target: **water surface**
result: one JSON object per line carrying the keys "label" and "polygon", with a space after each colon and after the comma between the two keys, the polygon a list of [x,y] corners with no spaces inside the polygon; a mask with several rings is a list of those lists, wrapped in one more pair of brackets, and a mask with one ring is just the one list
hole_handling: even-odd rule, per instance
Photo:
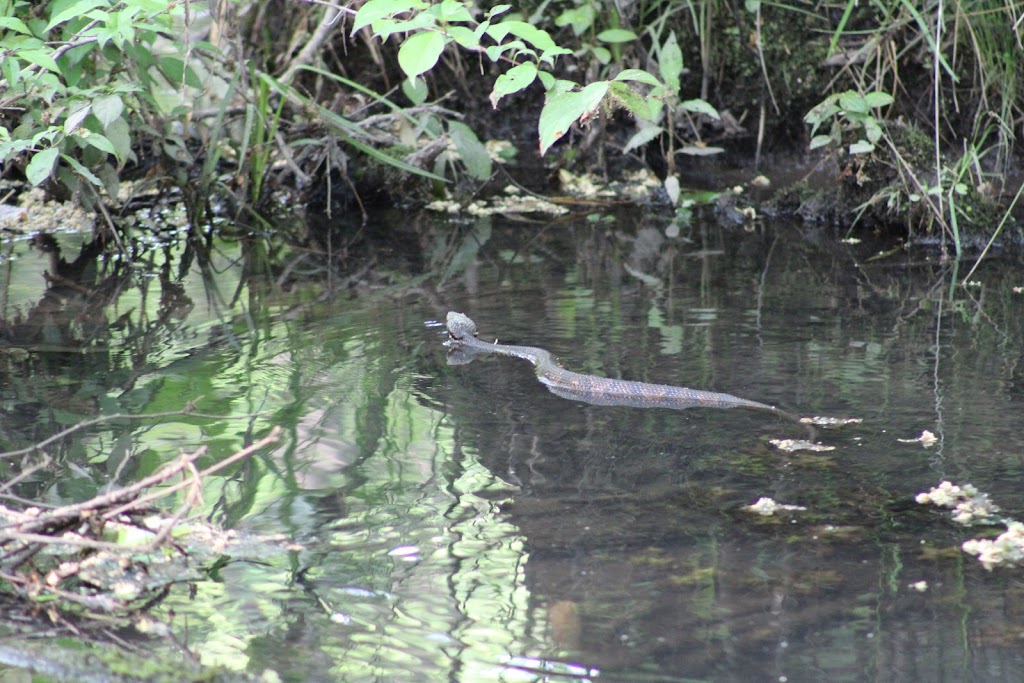
{"label": "water surface", "polygon": [[[336,275],[282,291],[253,273],[245,248],[229,240],[180,280],[153,259],[153,274],[122,274],[118,293],[90,306],[103,339],[42,309],[44,261],[20,245],[8,252],[6,317],[37,325],[34,344],[8,330],[3,446],[18,447],[92,414],[171,412],[191,400],[203,413],[234,416],[231,421],[186,417],[96,427],[57,452],[66,476],[42,473],[22,485],[20,494],[70,499],[96,492],[110,480],[128,482],[200,443],[221,458],[276,424],[287,430],[285,444],[206,484],[204,514],[250,532],[285,534],[304,548],[264,558],[229,561],[208,580],[173,592],[156,610],[200,661],[254,674],[272,668],[286,680],[719,681],[1012,680],[1024,677],[1022,597],[1017,569],[986,570],[958,547],[986,530],[957,527],[943,511],[916,505],[913,496],[947,479],[986,490],[1010,518],[1024,518],[1021,360],[1024,356],[1024,298],[1019,267],[993,259],[974,276],[980,285],[950,290],[952,265],[910,252],[870,261],[884,245],[851,245],[807,229],[780,225],[754,231],[708,225],[669,239],[663,226],[626,217],[611,224],[436,223],[398,230],[389,243],[363,245],[341,273],[363,272],[340,287]],[[831,452],[780,453],[769,440],[806,437],[801,428],[775,416],[740,410],[649,410],[575,403],[548,393],[525,361],[497,356],[449,367],[437,325],[449,309],[470,314],[487,340],[542,346],[575,371],[726,392],[808,415],[856,417],[863,423],[817,435]],[[764,495],[807,510],[763,518],[744,509]],[[934,447],[909,442],[925,429],[937,435]]]}

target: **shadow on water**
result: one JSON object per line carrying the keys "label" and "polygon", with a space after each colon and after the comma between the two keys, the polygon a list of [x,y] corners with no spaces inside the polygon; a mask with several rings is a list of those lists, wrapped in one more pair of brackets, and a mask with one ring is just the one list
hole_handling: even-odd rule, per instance
{"label": "shadow on water", "polygon": [[[915,505],[913,496],[945,479],[976,484],[1015,518],[1024,517],[1020,361],[1024,354],[1024,304],[1018,267],[992,259],[977,277],[984,285],[949,292],[949,266],[910,252],[872,261],[880,245],[853,245],[783,225],[768,233],[709,226],[676,237],[624,215],[612,228],[572,223],[539,227],[485,220],[466,227],[404,220],[388,240],[374,242],[367,231],[323,233],[305,248],[258,238],[213,240],[151,250],[130,269],[87,257],[76,272],[58,257],[85,247],[69,238],[38,252],[19,242],[5,252],[1,449],[35,443],[83,419],[183,411],[191,401],[203,415],[99,423],[45,449],[50,461],[1,493],[64,503],[143,476],[183,451],[204,443],[215,460],[280,424],[288,443],[206,482],[203,515],[249,532],[280,534],[304,546],[256,561],[226,558],[203,580],[171,592],[150,610],[197,660],[236,673],[275,670],[286,680],[850,680],[1012,680],[1023,676],[1021,594],[1012,568],[987,572],[958,545],[987,530],[956,527],[943,512]],[[853,416],[864,422],[817,435],[831,451],[782,453],[770,440],[806,437],[802,427],[772,414],[745,411],[644,409],[573,402],[550,393],[523,360],[489,355],[460,366],[447,365],[441,327],[423,328],[450,310],[465,311],[478,323],[482,340],[542,347],[579,373],[725,392],[809,415]],[[763,496],[804,508],[763,518],[745,508]],[[0,461],[7,480],[39,460]],[[928,429],[938,437],[934,446],[903,442]]]}

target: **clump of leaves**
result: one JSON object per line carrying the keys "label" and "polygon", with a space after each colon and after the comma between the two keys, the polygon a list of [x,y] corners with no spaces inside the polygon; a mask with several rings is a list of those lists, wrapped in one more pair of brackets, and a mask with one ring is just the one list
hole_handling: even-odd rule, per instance
{"label": "clump of leaves", "polygon": [[185,6],[168,0],[54,0],[41,9],[36,2],[8,1],[0,21],[0,161],[7,169],[13,161],[33,186],[55,179],[70,192],[84,190],[87,197],[103,190],[116,197],[120,170],[130,161],[134,161],[132,131],[147,130],[163,138],[163,131],[152,131],[147,124],[151,112],[183,117],[187,108],[165,104],[182,86],[200,87],[200,79],[186,64],[186,52],[193,47],[180,41],[180,23],[184,18]]}

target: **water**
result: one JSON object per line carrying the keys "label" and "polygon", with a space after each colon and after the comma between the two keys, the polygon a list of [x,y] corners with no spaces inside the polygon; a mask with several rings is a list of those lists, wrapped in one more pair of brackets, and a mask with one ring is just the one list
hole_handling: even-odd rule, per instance
{"label": "water", "polygon": [[[1019,571],[1000,567],[990,573],[958,547],[985,529],[959,527],[941,509],[916,505],[914,496],[946,479],[978,486],[1015,519],[1024,519],[1021,360],[1024,356],[1024,298],[1020,266],[992,260],[975,275],[981,286],[950,291],[950,266],[913,252],[869,262],[884,245],[849,245],[786,225],[755,232],[709,226],[669,239],[660,226],[623,217],[613,224],[438,224],[394,229],[387,243],[364,244],[351,273],[372,256],[376,265],[348,283],[343,295],[321,296],[329,280],[315,276],[284,294],[254,274],[247,250],[228,240],[179,284],[171,274],[116,273],[117,295],[74,301],[111,326],[100,342],[83,333],[82,318],[43,312],[42,260],[17,244],[6,263],[5,320],[30,319],[36,327],[7,328],[2,447],[22,446],[88,416],[180,410],[186,402],[232,421],[181,417],[97,426],[52,450],[59,466],[22,484],[18,492],[57,501],[91,495],[111,480],[128,483],[201,443],[221,458],[276,424],[285,428],[284,444],[205,484],[202,511],[219,523],[260,534],[283,534],[303,547],[226,563],[207,581],[173,591],[154,611],[203,663],[258,674],[270,668],[286,680],[716,681],[1011,680],[1024,678]],[[768,440],[806,437],[802,428],[775,416],[740,410],[649,410],[576,404],[548,393],[525,361],[497,356],[449,367],[437,325],[449,309],[470,314],[484,339],[546,347],[575,371],[727,392],[808,415],[856,417],[863,423],[817,434],[834,451],[784,454]],[[763,518],[744,509],[763,496],[807,509]],[[933,432],[935,446],[902,442]]]}

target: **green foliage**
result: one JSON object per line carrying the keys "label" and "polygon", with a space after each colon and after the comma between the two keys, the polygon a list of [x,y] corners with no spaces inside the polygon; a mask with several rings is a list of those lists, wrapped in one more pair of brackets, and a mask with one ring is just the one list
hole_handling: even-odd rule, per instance
{"label": "green foliage", "polygon": [[[184,12],[179,4],[163,0],[78,0],[55,0],[41,12],[35,3],[19,1],[0,3],[0,16],[3,85],[0,108],[0,162],[23,161],[28,182],[36,186],[55,178],[70,190],[90,189],[116,195],[119,169],[134,158],[130,131],[145,128],[144,113],[159,110],[160,94],[187,86],[197,87],[201,84],[194,71],[186,67],[179,29],[174,28]],[[183,108],[169,113],[183,114]]]}
{"label": "green foliage", "polygon": [[[874,110],[891,105],[895,99],[887,93],[875,91],[863,94],[850,90],[831,95],[810,110],[804,117],[805,122],[812,126],[810,148],[814,149],[827,145],[841,146],[848,137],[858,138],[849,145],[848,152],[853,155],[872,153],[883,134],[882,125]],[[825,124],[830,124],[829,134],[816,135],[817,131]]]}
{"label": "green foliage", "polygon": [[[713,107],[702,100],[679,101],[681,60],[668,53],[661,75],[675,76],[664,83],[651,73],[638,69],[625,69],[612,78],[581,85],[555,76],[550,70],[559,56],[573,54],[571,50],[558,44],[548,32],[512,15],[500,21],[495,19],[509,10],[510,5],[498,5],[485,14],[483,21],[477,22],[471,15],[472,3],[447,0],[430,6],[420,0],[369,0],[358,11],[353,22],[353,32],[368,26],[375,36],[384,41],[399,31],[407,34],[398,52],[399,65],[411,84],[417,83],[420,76],[434,69],[446,47],[453,44],[462,49],[484,55],[492,61],[513,65],[505,72],[498,76],[490,94],[490,102],[495,108],[504,97],[522,91],[538,81],[547,92],[538,123],[540,150],[542,154],[567,133],[574,123],[586,123],[602,108],[624,108],[640,120],[655,122],[665,105],[718,116]],[[583,8],[577,8],[561,14],[554,23],[571,27],[578,34],[591,29],[598,14]],[[629,30],[613,27],[598,32],[595,39],[612,46],[637,40],[636,34]],[[595,52],[601,62],[607,63],[610,52]]]}

